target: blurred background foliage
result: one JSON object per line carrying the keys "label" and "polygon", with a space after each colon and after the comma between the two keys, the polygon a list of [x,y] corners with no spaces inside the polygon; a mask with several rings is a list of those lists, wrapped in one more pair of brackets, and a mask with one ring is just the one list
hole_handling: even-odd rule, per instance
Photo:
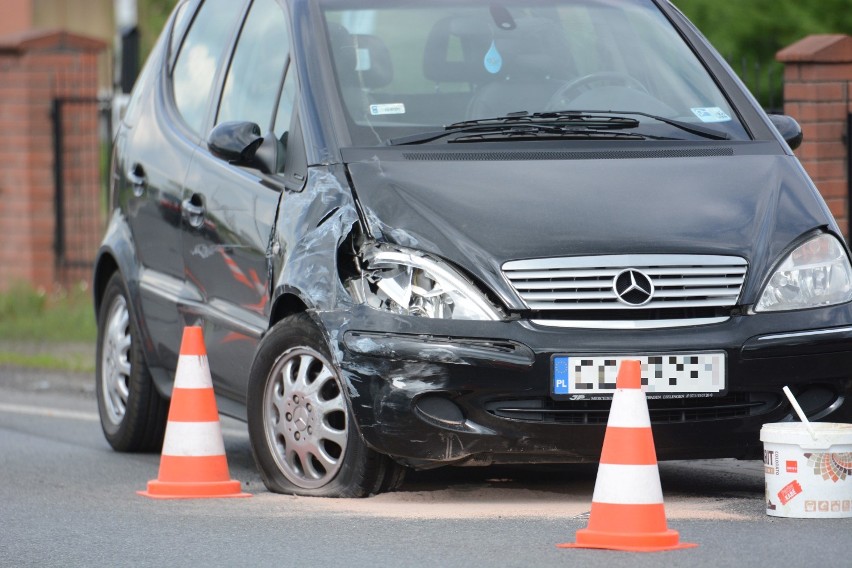
{"label": "blurred background foliage", "polygon": [[728,61],[764,106],[772,110],[780,110],[782,104],[783,66],[775,60],[775,53],[810,34],[852,34],[852,0],[671,0],[704,34],[713,45]]}

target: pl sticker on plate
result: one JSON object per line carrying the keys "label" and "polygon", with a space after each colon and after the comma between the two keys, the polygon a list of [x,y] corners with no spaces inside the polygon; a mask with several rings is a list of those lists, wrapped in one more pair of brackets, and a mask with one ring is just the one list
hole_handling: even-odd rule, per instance
{"label": "pl sticker on plate", "polygon": [[731,120],[731,117],[720,108],[718,107],[699,107],[690,109],[703,123],[711,123],[726,122]]}
{"label": "pl sticker on plate", "polygon": [[389,104],[376,104],[370,105],[370,112],[372,116],[398,114],[406,114],[405,105],[402,103],[391,103]]}

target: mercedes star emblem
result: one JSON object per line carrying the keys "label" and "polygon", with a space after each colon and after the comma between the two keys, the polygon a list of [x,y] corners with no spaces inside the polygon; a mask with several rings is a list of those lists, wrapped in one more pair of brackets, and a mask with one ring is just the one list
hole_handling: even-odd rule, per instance
{"label": "mercedes star emblem", "polygon": [[629,306],[635,307],[642,306],[650,302],[653,296],[654,290],[654,286],[651,280],[647,275],[640,271],[635,269],[626,269],[618,274],[613,281],[613,289],[619,301]]}

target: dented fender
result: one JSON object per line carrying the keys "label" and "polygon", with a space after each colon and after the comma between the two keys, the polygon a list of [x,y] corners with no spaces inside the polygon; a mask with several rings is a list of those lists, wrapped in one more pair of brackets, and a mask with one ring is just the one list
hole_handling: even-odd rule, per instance
{"label": "dented fender", "polygon": [[340,166],[311,168],[305,188],[299,192],[286,192],[281,201],[275,232],[272,240],[273,304],[286,294],[298,297],[310,310],[331,310],[352,304],[337,275],[335,250],[359,221],[352,194],[345,179],[345,174]]}

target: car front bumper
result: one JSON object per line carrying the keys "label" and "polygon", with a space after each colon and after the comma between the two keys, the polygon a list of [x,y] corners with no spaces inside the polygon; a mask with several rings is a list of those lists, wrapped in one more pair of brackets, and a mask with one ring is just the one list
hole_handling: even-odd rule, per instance
{"label": "car front bumper", "polygon": [[555,400],[551,395],[551,358],[557,354],[640,355],[650,353],[726,352],[726,391],[719,397],[651,399],[649,405],[658,459],[680,459],[725,457],[752,458],[760,454],[759,432],[762,424],[790,420],[794,417],[781,388],[789,385],[812,420],[852,422],[852,330],[852,309],[845,305],[837,308],[735,317],[722,324],[690,328],[612,331],[543,327],[524,321],[488,323],[398,317],[361,307],[345,312],[322,312],[318,315],[325,327],[346,385],[356,423],[369,446],[413,467],[424,468],[448,464],[483,465],[494,463],[557,463],[598,461],[610,403],[605,400]]}

